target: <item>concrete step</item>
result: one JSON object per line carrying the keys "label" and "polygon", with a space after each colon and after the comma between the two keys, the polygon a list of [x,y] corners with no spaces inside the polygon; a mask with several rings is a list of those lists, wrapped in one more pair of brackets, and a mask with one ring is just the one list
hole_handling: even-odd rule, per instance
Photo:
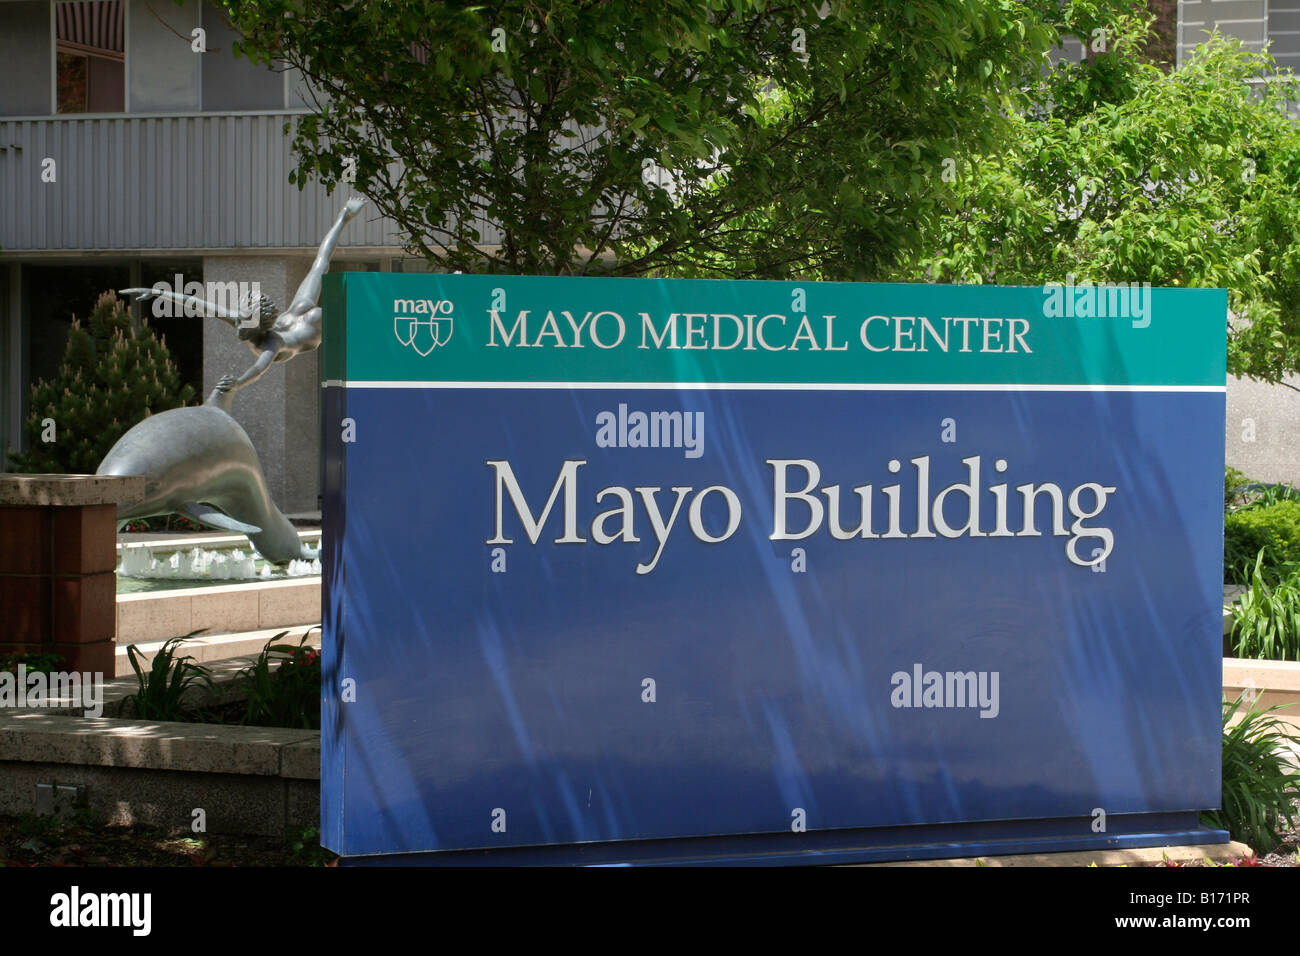
{"label": "concrete step", "polygon": [[[268,642],[282,632],[287,632],[279,642],[296,646],[305,633],[305,645],[320,648],[321,632],[319,625],[298,625],[290,627],[271,628],[248,631],[197,635],[180,645],[179,652],[190,656],[200,663],[207,664],[232,658],[258,654]],[[116,649],[115,677],[134,676],[127,651],[127,644],[119,643]],[[164,639],[137,642],[136,646],[146,662],[152,662],[154,655],[165,644]]]}

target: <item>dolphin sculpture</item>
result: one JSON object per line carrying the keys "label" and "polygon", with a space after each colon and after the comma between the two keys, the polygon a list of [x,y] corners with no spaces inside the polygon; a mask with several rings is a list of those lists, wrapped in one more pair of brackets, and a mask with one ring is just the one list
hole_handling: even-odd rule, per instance
{"label": "dolphin sculpture", "polygon": [[207,526],[246,534],[265,560],[279,565],[294,559],[312,560],[316,552],[303,544],[293,526],[271,500],[255,449],[242,427],[218,403],[211,400],[207,404],[170,410],[145,418],[123,435],[113,446],[97,468],[97,475],[144,476],[146,480],[144,501],[118,504],[117,527],[132,519],[180,512]]}

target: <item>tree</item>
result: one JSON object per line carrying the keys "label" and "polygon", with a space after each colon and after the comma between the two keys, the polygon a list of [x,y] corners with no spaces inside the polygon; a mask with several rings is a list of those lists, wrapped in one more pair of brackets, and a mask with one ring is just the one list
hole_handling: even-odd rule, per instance
{"label": "tree", "polygon": [[948,215],[933,221],[923,243],[927,249],[895,273],[901,279],[1035,285],[1048,281],[1149,282],[1153,285],[1227,288],[1230,312],[1228,371],[1273,382],[1300,365],[1300,131],[1286,108],[1300,99],[1300,88],[1289,74],[1277,75],[1271,57],[1244,50],[1237,41],[1216,37],[1199,47],[1184,67],[1167,74],[1142,59],[1143,27],[1119,34],[1107,52],[1082,63],[1061,63],[1032,93],[1034,107],[1012,118],[1016,131],[1006,151],[969,155],[959,166]]}
{"label": "tree", "polygon": [[182,384],[164,342],[144,325],[134,329],[125,305],[111,292],[105,292],[98,300],[84,327],[74,318],[69,334],[63,363],[54,379],[32,384],[30,412],[24,424],[28,453],[11,455],[15,470],[32,473],[94,473],[108,450],[131,427],[150,414],[186,405],[195,398],[192,386]]}
{"label": "tree", "polygon": [[[401,226],[412,249],[453,270],[497,272],[642,275],[676,269],[716,276],[873,278],[915,244],[944,194],[943,160],[999,148],[1023,90],[1064,28],[1083,35],[1131,16],[1127,0],[968,0],[892,0],[779,3],[758,0],[507,0],[484,7],[431,0],[222,0],[222,6],[245,39],[235,49],[255,60],[300,68],[322,99],[294,128],[295,182],[352,183]],[[500,225],[500,248],[480,250],[486,222]]]}

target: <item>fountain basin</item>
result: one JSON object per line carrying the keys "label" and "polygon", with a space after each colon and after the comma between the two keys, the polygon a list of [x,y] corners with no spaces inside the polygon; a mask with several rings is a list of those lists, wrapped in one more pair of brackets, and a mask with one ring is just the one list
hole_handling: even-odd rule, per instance
{"label": "fountain basin", "polygon": [[[259,578],[241,582],[209,578],[193,579],[136,579],[117,574],[116,629],[118,646],[171,639],[203,628],[205,636],[316,624],[321,621],[321,577],[317,574],[289,577],[279,570],[270,580]],[[124,551],[146,548],[161,557],[198,547],[211,550],[252,552],[244,535],[197,535],[118,542],[119,567]],[[321,533],[318,529],[298,532],[306,542],[318,548]]]}
{"label": "fountain basin", "polygon": [[[205,535],[158,539],[121,543],[117,547],[117,591],[118,595],[230,584],[240,581],[257,582],[298,579],[320,575],[319,561],[291,561],[288,566],[275,566],[264,560],[242,536]],[[299,537],[312,548],[319,550],[321,534],[319,530],[299,532]]]}
{"label": "fountain basin", "polygon": [[312,577],[296,580],[216,585],[117,595],[117,639],[119,646],[180,636],[199,629],[209,633],[241,632],[319,623],[321,619],[321,578]]}

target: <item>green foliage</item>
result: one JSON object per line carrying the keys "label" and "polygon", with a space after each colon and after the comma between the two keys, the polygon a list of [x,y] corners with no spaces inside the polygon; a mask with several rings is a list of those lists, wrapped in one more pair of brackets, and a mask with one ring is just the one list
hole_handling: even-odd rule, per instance
{"label": "green foliage", "polygon": [[1225,513],[1244,503],[1240,489],[1249,483],[1249,479],[1239,470],[1230,466],[1225,466],[1225,493],[1224,497],[1225,507]]}
{"label": "green foliage", "polygon": [[0,655],[0,671],[6,671],[17,674],[19,665],[26,665],[26,673],[39,673],[48,674],[61,670],[66,661],[63,655],[52,653],[29,652],[6,655]]}
{"label": "green foliage", "polygon": [[1272,580],[1264,568],[1264,552],[1260,551],[1250,575],[1248,589],[1232,609],[1231,629],[1224,642],[1224,656],[1273,660],[1300,660],[1300,566],[1288,565],[1284,576],[1279,580]]}
{"label": "green foliage", "polygon": [[1241,696],[1234,702],[1223,701],[1222,778],[1221,809],[1201,815],[1205,825],[1229,831],[1233,839],[1246,843],[1260,854],[1268,853],[1280,842],[1282,823],[1293,829],[1296,813],[1292,801],[1296,794],[1297,776],[1285,750],[1298,740],[1286,731],[1286,725],[1269,714],[1281,708],[1273,707],[1261,712],[1250,709],[1237,724],[1229,726],[1243,702]]}
{"label": "green foliage", "polygon": [[1236,510],[1269,507],[1288,500],[1300,500],[1300,492],[1288,483],[1272,484],[1252,482],[1236,489],[1242,501]]}
{"label": "green foliage", "polygon": [[320,729],[321,669],[319,650],[305,646],[306,633],[300,640],[298,645],[276,644],[287,632],[282,632],[271,639],[252,663],[241,672],[240,677],[247,684],[248,700],[243,723],[260,726]]}
{"label": "green foliage", "polygon": [[144,325],[135,330],[125,305],[108,291],[99,298],[85,326],[74,319],[69,335],[64,360],[55,379],[32,384],[29,414],[24,424],[28,452],[11,456],[15,471],[35,473],[94,473],[111,447],[126,431],[150,414],[186,405],[195,398],[192,387],[182,384],[165,344]]}
{"label": "green foliage", "polygon": [[[288,632],[282,632],[270,640],[255,660],[237,675],[248,694],[239,723],[258,726],[320,729],[321,668],[319,650],[304,646],[306,634],[297,646],[275,643]],[[156,653],[148,670],[143,667],[143,656],[135,645],[128,646],[128,656],[138,682],[138,691],[124,702],[123,716],[152,720],[202,722],[233,722],[229,704],[202,709],[188,693],[198,685],[210,692],[216,689],[210,671],[187,656],[178,656],[178,644],[201,632],[195,631],[167,642]]]}
{"label": "green foliage", "polygon": [[[721,277],[879,278],[901,252],[921,242],[920,224],[939,211],[950,190],[939,175],[945,158],[1000,154],[1026,87],[1064,30],[1082,36],[1131,16],[1130,0],[881,0],[831,3],[824,19],[820,0],[777,6],[765,0],[505,0],[485,6],[426,0],[307,5],[295,0],[223,0],[220,5],[244,36],[236,51],[261,63],[284,62],[303,71],[321,96],[314,113],[294,123],[295,182],[342,183],[355,156],[355,187],[402,227],[411,247],[448,268],[470,272],[655,274],[678,268]],[[499,248],[478,249],[487,222],[503,229]],[[654,168],[671,172],[673,188],[663,188]]]}
{"label": "green foliage", "polygon": [[1271,58],[1218,35],[1202,45],[1180,69],[1167,74],[1141,58],[1145,26],[1132,17],[1120,23],[1109,50],[1083,63],[1061,62],[1031,93],[1035,108],[1009,116],[1016,131],[1007,150],[965,155],[952,187],[950,212],[925,237],[926,253],[899,270],[898,278],[936,281],[1038,285],[1046,281],[1149,282],[1153,285],[1226,288],[1235,319],[1230,321],[1228,372],[1274,381],[1300,364],[1300,129],[1287,113],[1287,103],[1300,100],[1300,84],[1288,73],[1277,75]]}
{"label": "green foliage", "polygon": [[177,646],[202,631],[196,630],[187,635],[169,640],[156,653],[147,672],[142,667],[143,656],[134,644],[128,646],[128,657],[138,682],[138,690],[124,702],[124,714],[139,719],[165,721],[184,721],[193,719],[193,702],[184,700],[187,694],[196,685],[212,691],[213,683],[208,669],[198,664],[189,656],[177,656]]}
{"label": "green foliage", "polygon": [[1262,558],[1261,568],[1276,581],[1288,563],[1300,561],[1300,500],[1285,498],[1274,503],[1243,507],[1225,515],[1224,540],[1224,579],[1229,583],[1248,584],[1257,558]]}
{"label": "green foliage", "polygon": [[320,845],[320,830],[315,826],[289,830],[286,835],[291,861],[296,864],[310,866],[328,866],[338,856]]}

